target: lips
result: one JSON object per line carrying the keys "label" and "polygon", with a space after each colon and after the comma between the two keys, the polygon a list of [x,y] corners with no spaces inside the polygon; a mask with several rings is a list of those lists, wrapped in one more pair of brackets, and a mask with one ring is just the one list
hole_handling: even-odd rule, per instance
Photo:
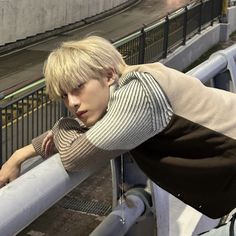
{"label": "lips", "polygon": [[87,112],[88,111],[78,111],[80,112],[76,112],[77,117],[81,119],[83,117],[84,117]]}

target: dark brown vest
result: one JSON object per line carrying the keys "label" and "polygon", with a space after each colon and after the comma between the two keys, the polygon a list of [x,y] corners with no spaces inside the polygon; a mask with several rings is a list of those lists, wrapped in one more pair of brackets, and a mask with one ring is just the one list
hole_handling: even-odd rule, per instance
{"label": "dark brown vest", "polygon": [[166,129],[159,134],[150,139],[131,152],[135,160],[140,167],[147,175],[151,179],[158,185],[184,202],[206,215],[212,218],[218,218],[224,216],[236,207],[236,140],[233,139],[178,116],[174,115],[170,123]]}

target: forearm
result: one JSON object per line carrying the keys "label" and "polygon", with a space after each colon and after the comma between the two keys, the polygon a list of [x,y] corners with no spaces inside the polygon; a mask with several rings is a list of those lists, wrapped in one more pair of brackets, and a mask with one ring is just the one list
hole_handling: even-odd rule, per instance
{"label": "forearm", "polygon": [[8,160],[7,162],[9,163],[13,163],[17,165],[18,166],[19,166],[25,161],[32,157],[37,155],[37,154],[32,144],[30,144],[26,146],[15,151],[12,155]]}
{"label": "forearm", "polygon": [[20,174],[21,164],[28,159],[36,155],[36,152],[32,144],[31,144],[19,149],[13,153],[6,163],[4,163],[0,170],[0,188],[4,186],[8,183],[12,181],[17,178]]}

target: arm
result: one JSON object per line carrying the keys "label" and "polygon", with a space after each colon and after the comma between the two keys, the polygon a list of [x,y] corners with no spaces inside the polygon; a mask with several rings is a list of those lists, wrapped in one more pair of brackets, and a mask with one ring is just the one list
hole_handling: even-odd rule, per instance
{"label": "arm", "polygon": [[4,186],[8,183],[12,181],[18,177],[20,173],[21,165],[23,162],[32,157],[36,155],[36,152],[32,144],[30,144],[14,152],[13,154],[8,160],[2,167],[0,171],[0,188]]}
{"label": "arm", "polygon": [[37,144],[39,145],[34,146],[34,141],[33,143],[26,146],[15,151],[9,159],[2,166],[0,170],[0,188],[4,186],[15,179],[20,175],[21,165],[23,162],[35,156],[40,155],[43,157],[49,156],[52,153],[57,151],[54,147],[53,141],[50,135],[51,133],[50,131],[42,134],[36,138],[38,140]]}

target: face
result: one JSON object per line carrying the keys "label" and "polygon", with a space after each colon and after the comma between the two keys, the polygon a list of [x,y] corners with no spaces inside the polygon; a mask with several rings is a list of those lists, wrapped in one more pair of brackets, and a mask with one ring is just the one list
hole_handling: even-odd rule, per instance
{"label": "face", "polygon": [[109,99],[109,87],[114,83],[113,76],[108,76],[101,79],[102,80],[91,79],[86,82],[82,84],[78,84],[78,87],[67,93],[62,96],[64,102],[69,111],[82,121],[87,127],[90,127],[96,123],[100,119],[103,117],[106,111]]}

